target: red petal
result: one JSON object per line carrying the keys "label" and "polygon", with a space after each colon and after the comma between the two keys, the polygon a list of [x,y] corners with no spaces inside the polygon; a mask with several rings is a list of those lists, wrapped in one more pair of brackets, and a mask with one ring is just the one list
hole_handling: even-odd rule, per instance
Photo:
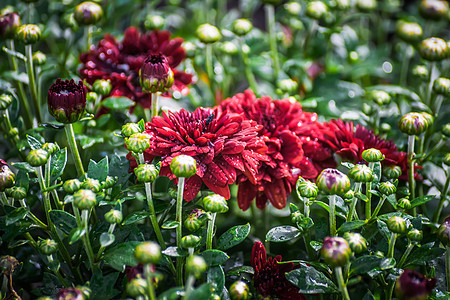
{"label": "red petal", "polygon": [[247,210],[250,206],[253,200],[256,196],[256,192],[257,192],[256,186],[252,184],[248,181],[246,181],[239,184],[237,197],[239,208],[243,210],[243,211]]}

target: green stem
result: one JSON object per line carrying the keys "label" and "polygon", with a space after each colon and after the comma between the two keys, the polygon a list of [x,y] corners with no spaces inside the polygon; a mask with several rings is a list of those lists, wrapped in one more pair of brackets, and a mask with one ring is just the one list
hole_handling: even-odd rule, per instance
{"label": "green stem", "polygon": [[[181,248],[182,230],[182,214],[183,198],[185,179],[184,177],[180,177],[178,180],[177,202],[176,209],[176,221],[178,225],[176,229],[176,243],[178,248]],[[176,281],[178,286],[183,286],[183,258],[177,258],[176,273]]]}
{"label": "green stem", "polygon": [[[52,186],[52,182],[50,182],[51,178],[51,167],[52,157],[50,154],[47,162],[45,166],[45,178],[46,186],[48,187]],[[58,194],[57,194],[56,190],[52,190],[51,192],[52,198],[53,196],[54,203],[59,210],[63,210],[63,206],[65,206],[59,200]]]}
{"label": "green stem", "polygon": [[153,119],[152,118],[151,110],[147,108],[144,108],[144,115],[146,122],[149,122]]}
{"label": "green stem", "polygon": [[407,80],[408,68],[409,66],[410,56],[406,54],[409,52],[407,51],[406,47],[411,47],[408,45],[403,45],[405,52],[402,59],[401,64],[401,70],[399,82],[401,86],[406,87],[407,85]]}
{"label": "green stem", "polygon": [[195,281],[195,277],[193,275],[189,275],[187,280],[186,282],[185,295],[183,296],[183,300],[188,299],[191,292],[192,292]]}
{"label": "green stem", "polygon": [[[30,219],[34,221],[35,224],[41,228],[41,229],[46,230],[48,229],[48,226],[46,225],[41,221],[30,211],[27,214],[27,215]],[[23,207],[27,207],[25,200],[21,199],[23,200],[19,200],[20,205]],[[2,194],[4,194],[3,192]]]}
{"label": "green stem", "polygon": [[435,106],[434,104],[432,108],[433,112],[435,118],[437,118],[442,104],[444,99],[444,96],[442,95],[438,95],[436,98]]}
{"label": "green stem", "polygon": [[211,91],[212,97],[214,100],[214,104],[215,102],[215,81],[214,74],[213,61],[213,57],[212,44],[207,44],[205,45],[206,49],[206,54],[205,58],[206,70],[209,82],[210,89]]}
{"label": "green stem", "polygon": [[94,270],[94,253],[90,242],[89,233],[89,228],[88,224],[89,216],[89,211],[87,210],[82,210],[82,218],[81,216],[82,221],[82,225],[85,229],[85,233],[83,237],[83,241],[85,245],[86,251],[91,269],[92,270]]}
{"label": "green stem", "polygon": [[77,146],[73,129],[73,125],[69,123],[64,126],[66,135],[70,150],[71,150],[76,169],[77,171],[78,177],[82,177],[85,173],[81,159]]}
{"label": "green stem", "polygon": [[151,264],[146,264],[144,267],[144,271],[147,283],[147,290],[148,296],[150,300],[154,300],[156,299],[155,290],[153,283],[153,273],[151,269]]}
{"label": "green stem", "polygon": [[[31,128],[33,123],[33,119],[29,104],[26,98],[23,86],[21,82],[17,81],[15,83],[18,93],[18,97],[20,104],[23,108],[25,112],[24,121],[27,128]],[[14,56],[7,54],[10,59],[11,67],[12,71],[18,72],[19,70],[16,58]],[[15,40],[11,39],[6,41],[8,47],[11,51],[15,51],[14,41]]]}
{"label": "green stem", "polygon": [[395,285],[396,282],[394,281],[389,284],[389,288],[385,291],[387,292],[386,296],[386,300],[391,300],[392,298],[393,293]]}
{"label": "green stem", "polygon": [[[304,239],[305,246],[307,251],[308,257],[311,260],[313,260],[315,255],[314,252],[314,251],[310,243],[311,241],[311,236],[310,229],[307,229],[303,237]],[[310,209],[309,204],[310,206],[309,200],[305,200],[304,203],[304,213],[305,217],[309,217],[310,213]]]}
{"label": "green stem", "polygon": [[214,225],[217,213],[212,213],[212,219],[208,221],[207,235],[206,248],[207,250],[211,250],[212,248],[212,242],[214,230]]}
{"label": "green stem", "polygon": [[401,258],[397,265],[397,268],[402,268],[402,267],[406,260],[409,255],[414,247],[414,244],[410,242],[409,241],[407,248]]}
{"label": "green stem", "polygon": [[275,30],[276,32],[275,15],[275,10],[273,5],[265,5],[265,9],[266,23],[268,28],[269,36],[269,40],[271,53],[273,64],[274,73],[275,77],[275,81],[277,80],[279,75],[280,69],[279,58],[278,54],[276,37]]}
{"label": "green stem", "polygon": [[92,38],[93,26],[91,25],[87,25],[89,26],[85,26],[86,44],[87,42],[86,49],[89,50],[91,45],[92,45]]}
{"label": "green stem", "polygon": [[[47,224],[49,224],[49,227],[52,227],[51,223],[52,224],[49,213],[52,210],[51,205],[49,197],[47,192],[42,192],[43,201]],[[35,167],[41,191],[45,191],[46,187],[42,170],[41,166],[37,167]]]}
{"label": "green stem", "polygon": [[394,254],[395,244],[397,236],[397,234],[393,232],[392,231],[391,236],[389,242],[389,247],[388,251],[387,258],[393,258]]}
{"label": "green stem", "polygon": [[359,193],[361,188],[362,183],[360,182],[356,182],[355,185],[354,191],[355,195],[352,200],[350,210],[347,216],[347,221],[352,221],[354,213],[355,213],[356,206],[358,198],[356,197],[356,193]]}
{"label": "green stem", "polygon": [[[97,253],[95,260],[96,261],[98,262],[101,257],[102,254],[105,248],[104,246],[101,246],[98,252]],[[113,234],[116,224],[110,224],[108,231],[108,234]]]}
{"label": "green stem", "polygon": [[436,62],[430,62],[430,79],[428,84],[426,97],[425,102],[426,105],[430,105],[432,96],[432,89],[434,81],[437,77]]}
{"label": "green stem", "polygon": [[[368,182],[366,185],[366,194],[367,200],[365,208],[366,208],[366,219],[371,219],[371,214],[372,216],[371,209],[371,199],[372,195],[370,191],[372,187],[372,182]],[[370,162],[368,166],[373,172],[374,167],[374,163],[372,162]]]}
{"label": "green stem", "polygon": [[5,192],[0,192],[0,194],[3,205],[8,205],[9,203],[8,199]]}
{"label": "green stem", "polygon": [[438,222],[443,209],[447,194],[448,194],[450,182],[450,172],[448,172],[444,187],[441,193],[439,202],[438,207],[433,217],[433,222],[436,223]]}
{"label": "green stem", "polygon": [[350,300],[350,299],[346,285],[344,281],[342,270],[342,267],[336,267],[335,270],[336,277],[338,282],[339,289],[341,293],[344,300]]}
{"label": "green stem", "polygon": [[29,80],[29,85],[30,91],[35,107],[36,111],[36,115],[38,123],[42,122],[41,110],[39,96],[39,92],[37,89],[34,73],[33,63],[32,52],[32,45],[26,45],[25,48],[27,60],[26,63],[26,68]]}
{"label": "green stem", "polygon": [[420,159],[420,164],[424,164],[422,163],[427,162],[430,157],[444,145],[444,142],[442,138],[441,138],[437,144],[430,150],[428,152],[425,156]]}
{"label": "green stem", "polygon": [[[158,115],[158,94],[156,93],[152,93],[151,96],[151,102],[152,114],[152,118]],[[149,121],[151,121],[150,119]]]}
{"label": "green stem", "polygon": [[248,55],[244,48],[245,45],[242,37],[239,39],[241,54],[245,72],[246,77],[248,81],[250,88],[255,94],[257,96],[258,96],[258,92],[257,85],[254,74],[253,73],[250,65],[248,61]]}
{"label": "green stem", "polygon": [[370,219],[369,219],[370,221],[376,218],[384,203],[386,199],[386,196],[384,195],[382,195],[382,197],[378,203]]}
{"label": "green stem", "polygon": [[[415,136],[413,135],[409,135],[408,138],[408,148],[407,152],[409,168],[408,177],[410,196],[410,201],[413,201],[415,198],[415,188],[414,167],[414,150]],[[413,211],[413,215],[415,218],[416,214],[416,208],[414,208]]]}
{"label": "green stem", "polygon": [[330,234],[331,236],[335,236],[336,234],[336,218],[335,209],[336,195],[330,195],[329,200],[329,218]]}
{"label": "green stem", "polygon": [[446,273],[447,287],[447,291],[450,291],[450,246],[448,246],[446,247],[445,262]]}

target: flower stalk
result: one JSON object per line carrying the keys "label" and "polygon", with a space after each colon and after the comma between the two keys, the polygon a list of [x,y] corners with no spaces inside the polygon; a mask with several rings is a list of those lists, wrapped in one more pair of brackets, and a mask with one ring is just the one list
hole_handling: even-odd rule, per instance
{"label": "flower stalk", "polygon": [[38,123],[42,122],[41,108],[40,107],[39,92],[37,88],[35,77],[35,74],[33,66],[32,49],[32,44],[27,44],[29,45],[25,45],[26,57],[27,59],[26,64],[26,68],[29,80],[29,85],[30,91],[35,107],[36,111],[36,115]]}
{"label": "flower stalk", "polygon": [[[411,201],[415,199],[415,188],[414,167],[414,153],[415,135],[408,135],[408,148],[407,152],[408,162],[409,171],[408,174],[408,178],[410,197]],[[413,208],[413,216],[416,216],[416,208]]]}
{"label": "flower stalk", "polygon": [[445,260],[446,275],[447,285],[447,291],[450,291],[450,246],[448,246],[446,247]]}
{"label": "flower stalk", "polygon": [[244,41],[242,37],[239,38],[240,47],[240,51],[245,72],[246,77],[249,84],[250,89],[256,94],[258,93],[257,85],[254,74],[252,71],[251,67],[248,60],[248,55],[245,49],[245,45]]}
{"label": "flower stalk", "polygon": [[[151,96],[151,114],[152,112],[151,116],[153,119],[153,117],[158,115],[158,93],[152,93]],[[150,122],[151,120],[151,119],[149,120]]]}
{"label": "flower stalk", "polygon": [[450,182],[450,171],[446,179],[443,190],[441,192],[439,203],[437,208],[433,217],[433,222],[437,223],[438,222],[444,206],[447,195],[449,190]]}
{"label": "flower stalk", "polygon": [[[181,246],[182,232],[182,212],[183,200],[183,196],[185,181],[185,177],[179,177],[178,180],[177,201],[176,210],[176,221],[178,225],[176,229],[176,243],[178,248],[182,247]],[[183,285],[183,258],[177,258],[176,273],[176,281],[178,285]]]}
{"label": "flower stalk", "polygon": [[89,228],[88,224],[89,218],[89,210],[83,209],[81,215],[82,226],[85,230],[85,234],[83,236],[83,241],[85,245],[85,249],[87,254],[91,270],[94,270],[94,261],[95,259],[93,250],[90,242],[89,233]]}
{"label": "flower stalk", "polygon": [[343,268],[339,266],[335,268],[335,272],[338,283],[339,289],[341,293],[344,300],[350,300],[350,298],[348,292],[347,287],[344,280],[342,269]]}
{"label": "flower stalk", "polygon": [[150,264],[146,264],[144,267],[144,271],[147,282],[147,290],[148,296],[150,300],[156,300],[155,289],[153,282],[153,278],[152,265]]}
{"label": "flower stalk", "polygon": [[73,125],[70,123],[64,126],[65,131],[70,150],[71,150],[72,156],[74,160],[75,166],[77,171],[78,177],[82,177],[85,173],[80,155],[77,146],[73,129]]}
{"label": "flower stalk", "polygon": [[274,6],[272,5],[265,5],[265,9],[266,23],[268,28],[269,34],[269,40],[272,59],[275,78],[275,80],[277,80],[279,75],[280,69],[279,59],[277,47],[276,36],[275,32],[276,30],[275,17],[275,13]]}
{"label": "flower stalk", "polygon": [[354,191],[354,195],[351,204],[349,212],[347,216],[347,221],[351,222],[355,213],[358,197],[357,199],[356,194],[359,193],[362,185],[362,182],[356,182],[355,184]]}
{"label": "flower stalk", "polygon": [[207,235],[206,248],[207,250],[211,250],[212,248],[212,242],[214,230],[215,221],[217,214],[215,211],[213,214],[212,212],[212,219],[208,221]]}
{"label": "flower stalk", "polygon": [[400,260],[397,265],[397,268],[402,268],[402,267],[406,260],[409,255],[414,247],[414,245],[410,240],[408,244],[408,245]]}
{"label": "flower stalk", "polygon": [[396,239],[397,237],[397,233],[393,232],[392,231],[389,241],[389,246],[388,251],[387,258],[393,258],[395,246]]}
{"label": "flower stalk", "polygon": [[[370,191],[372,187],[372,181],[369,181],[366,185],[366,194],[367,200],[365,208],[366,218],[366,219],[370,220],[372,216],[371,207],[371,199],[372,195]],[[369,162],[368,166],[373,172],[374,167],[374,163],[373,162]]]}
{"label": "flower stalk", "polygon": [[330,235],[332,236],[336,236],[336,214],[335,207],[336,199],[336,195],[330,195],[329,200],[329,217]]}

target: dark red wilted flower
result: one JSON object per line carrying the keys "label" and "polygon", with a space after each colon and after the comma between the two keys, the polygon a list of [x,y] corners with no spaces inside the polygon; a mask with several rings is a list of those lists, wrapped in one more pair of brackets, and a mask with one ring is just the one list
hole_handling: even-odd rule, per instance
{"label": "dark red wilted flower", "polygon": [[174,78],[174,83],[170,90],[177,91],[184,95],[189,93],[188,85],[192,82],[192,75],[175,69],[184,59],[186,55],[184,50],[181,46],[183,42],[183,38],[170,38],[170,32],[157,30],[146,33],[141,33],[136,27],[130,27],[125,31],[123,41],[119,43],[113,35],[106,34],[96,47],[92,46],[89,51],[81,54],[80,59],[82,66],[80,70],[80,76],[90,84],[99,79],[109,79],[113,88],[109,95],[104,97],[115,96],[125,96],[131,99],[145,108],[151,107],[151,99],[149,94],[143,92],[139,82],[139,70],[145,60],[149,55],[161,53],[166,57],[169,65],[172,69]]}
{"label": "dark red wilted flower", "polygon": [[253,278],[254,286],[259,294],[265,297],[273,296],[281,300],[302,300],[306,299],[303,294],[299,294],[299,289],[286,279],[285,274],[295,269],[293,262],[285,263],[280,263],[283,258],[279,255],[274,258],[271,257],[267,258],[265,247],[261,242],[255,242],[252,251],[251,260],[251,264],[254,270],[254,276]]}
{"label": "dark red wilted flower", "polygon": [[59,79],[51,86],[48,91],[48,95],[47,99],[49,112],[58,122],[65,123],[73,123],[79,120],[84,111],[86,104],[86,98],[87,90],[81,80],[77,85],[72,78],[72,80],[64,80]]}
{"label": "dark red wilted flower", "polygon": [[287,99],[281,100],[274,100],[266,96],[258,100],[252,91],[248,90],[243,93],[238,94],[231,98],[224,100],[220,106],[231,112],[243,114],[248,119],[253,120],[264,127],[259,133],[267,145],[269,160],[262,163],[258,170],[256,184],[241,176],[238,180],[239,184],[238,197],[239,207],[244,210],[248,209],[255,197],[257,208],[263,209],[268,200],[277,208],[281,209],[286,206],[287,197],[291,191],[292,186],[300,175],[306,178],[314,178],[319,173],[304,155],[302,138],[294,133],[297,129],[305,124],[315,123],[317,119],[317,114],[304,112],[299,103]]}
{"label": "dark red wilted flower", "polygon": [[400,299],[409,300],[416,299],[414,300],[428,299],[428,296],[432,291],[436,285],[436,278],[432,278],[428,279],[422,274],[410,269],[405,269],[398,279],[396,286],[396,294]]}
{"label": "dark red wilted flower", "polygon": [[188,201],[194,199],[201,187],[202,182],[213,192],[229,199],[230,193],[228,185],[234,183],[237,177],[241,174],[254,184],[256,183],[257,171],[261,162],[268,159],[266,155],[267,148],[262,140],[258,135],[261,126],[250,120],[246,120],[242,115],[224,111],[219,107],[214,108],[198,108],[193,112],[185,111],[164,113],[163,116],[156,116],[146,126],[146,131],[150,136],[150,147],[144,154],[145,160],[151,160],[155,157],[161,157],[161,164],[160,175],[176,179],[170,168],[170,164],[173,158],[181,154],[192,156],[197,161],[197,169],[196,174],[186,180],[184,195],[184,199]]}

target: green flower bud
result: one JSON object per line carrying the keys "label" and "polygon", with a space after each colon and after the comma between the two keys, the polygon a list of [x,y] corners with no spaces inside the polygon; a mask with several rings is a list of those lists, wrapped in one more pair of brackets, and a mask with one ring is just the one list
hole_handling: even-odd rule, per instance
{"label": "green flower bud", "polygon": [[296,212],[292,212],[290,216],[291,216],[291,219],[292,223],[297,223],[301,222],[304,218],[304,215],[299,211],[294,211]]}
{"label": "green flower bud", "polygon": [[39,51],[38,51],[34,53],[32,57],[33,61],[33,63],[37,66],[42,66],[46,64],[47,59],[45,54]]}
{"label": "green flower bud", "polygon": [[444,40],[440,38],[432,37],[433,38],[429,38],[422,41],[419,47],[419,52],[420,56],[426,60],[431,61],[439,61],[445,59],[447,56],[448,48],[447,44]]}
{"label": "green flower bud", "polygon": [[144,242],[137,246],[134,253],[135,257],[139,263],[146,264],[154,264],[158,263],[161,258],[161,250],[160,246],[156,243],[151,241],[147,242]]}
{"label": "green flower bud", "polygon": [[209,298],[209,300],[221,300],[221,297],[220,296],[216,294],[212,294]]}
{"label": "green flower bud", "polygon": [[165,20],[162,16],[158,15],[148,15],[145,20],[144,23],[144,27],[148,30],[154,30],[158,29],[159,30],[163,28],[165,24]]}
{"label": "green flower bud", "polygon": [[420,15],[426,19],[436,21],[442,18],[446,17],[449,11],[449,6],[447,2],[446,1],[432,0],[422,0],[419,6],[419,11]]}
{"label": "green flower bud", "polygon": [[38,246],[41,253],[48,256],[53,254],[57,251],[58,245],[54,240],[50,239],[42,239],[38,241]]}
{"label": "green flower bud", "polygon": [[198,246],[200,244],[201,238],[195,235],[186,235],[188,236],[184,236],[181,241],[181,247],[186,248],[184,249],[194,248]]}
{"label": "green flower bud", "polygon": [[437,78],[433,83],[433,89],[436,94],[442,95],[448,97],[450,96],[450,79],[441,77],[439,78]]}
{"label": "green flower bud", "polygon": [[248,34],[253,28],[253,26],[251,22],[247,19],[236,19],[232,24],[232,32],[239,36],[244,36]]}
{"label": "green flower bud", "polygon": [[51,155],[60,149],[58,145],[54,143],[45,143],[42,145],[42,149],[43,149],[48,152],[49,156]]}
{"label": "green flower bud", "polygon": [[89,210],[94,207],[97,203],[96,195],[92,190],[88,189],[80,189],[73,194],[73,202],[76,207],[82,210]]}
{"label": "green flower bud", "polygon": [[93,191],[94,193],[98,193],[101,189],[101,184],[99,180],[90,178],[86,178],[81,187],[83,189],[88,189]]}
{"label": "green flower bud", "polygon": [[187,273],[192,275],[197,278],[201,277],[206,270],[207,269],[207,265],[205,261],[201,256],[194,255],[187,257],[185,268]]}
{"label": "green flower bud", "polygon": [[141,133],[141,129],[138,124],[134,123],[128,123],[124,125],[123,124],[121,131],[121,132],[124,136],[129,137],[134,134],[137,133]]}
{"label": "green flower bud", "polygon": [[412,241],[420,242],[422,240],[423,236],[423,232],[417,229],[414,228],[407,232],[407,238]]}
{"label": "green flower bud", "polygon": [[286,11],[292,16],[294,16],[294,17],[299,15],[301,11],[301,4],[297,2],[293,1],[291,2],[285,3],[283,6]]}
{"label": "green flower bud", "polygon": [[200,218],[200,216],[206,214],[205,210],[199,209],[195,209],[188,215],[184,222],[184,226],[191,232],[195,232],[205,225],[205,223],[206,223],[204,219]]}
{"label": "green flower bud", "polygon": [[355,194],[356,193],[352,190],[350,190],[346,192],[343,196],[344,199],[346,200],[350,200],[354,198]]}
{"label": "green flower bud", "polygon": [[347,241],[350,248],[355,254],[359,254],[366,251],[367,249],[367,242],[366,240],[361,234],[357,233],[346,232],[343,237]]}
{"label": "green flower bud", "polygon": [[397,206],[405,210],[406,210],[410,209],[411,205],[410,201],[408,200],[410,199],[405,198],[401,198],[398,202]]}
{"label": "green flower bud", "polygon": [[68,181],[64,182],[63,187],[64,191],[69,194],[72,194],[81,189],[82,183],[77,179],[72,179],[70,180],[66,180]]}
{"label": "green flower bud", "polygon": [[192,58],[195,57],[196,47],[197,46],[193,43],[188,41],[183,44],[183,47],[186,53],[186,57],[188,58]]}
{"label": "green flower bud", "polygon": [[28,25],[23,25],[19,27],[16,34],[16,38],[20,41],[26,44],[26,45],[33,44],[40,40],[41,36],[41,32],[40,28],[36,25],[30,24],[26,24]]}
{"label": "green flower bud", "polygon": [[13,100],[11,96],[6,94],[1,94],[0,97],[0,110],[5,110],[11,105]]}
{"label": "green flower bud", "polygon": [[348,262],[351,255],[351,250],[348,243],[344,238],[340,237],[325,237],[322,248],[320,252],[322,257],[327,265],[331,267],[342,267]]}
{"label": "green flower bud", "polygon": [[328,12],[328,8],[324,2],[320,1],[313,1],[308,3],[305,12],[306,16],[316,20],[323,20]]}
{"label": "green flower bud", "polygon": [[75,9],[74,13],[74,17],[78,24],[81,25],[93,25],[99,22],[103,16],[103,12],[101,6],[93,2],[89,1],[85,1],[77,6]]}
{"label": "green flower bud", "polygon": [[398,126],[401,131],[409,135],[419,135],[425,131],[428,127],[428,123],[424,116],[420,113],[412,112],[404,115],[400,120]]}
{"label": "green flower bud", "polygon": [[419,42],[422,38],[423,32],[422,28],[418,23],[412,22],[399,21],[396,25],[396,29],[397,33],[400,38],[401,39],[407,43],[414,44]]}
{"label": "green flower bud", "polygon": [[118,210],[113,209],[111,210],[105,214],[105,219],[108,223],[113,224],[119,224],[122,222],[123,218],[122,212]]}
{"label": "green flower bud", "polygon": [[234,43],[229,41],[224,41],[226,42],[221,43],[219,48],[224,54],[233,55],[237,54],[239,51],[237,47]]}
{"label": "green flower bud", "polygon": [[373,179],[373,171],[368,166],[361,164],[357,165],[356,165],[349,171],[348,176],[353,180],[356,182],[371,182]]}
{"label": "green flower bud", "polygon": [[446,153],[444,157],[443,162],[446,166],[450,166],[450,153]]}
{"label": "green flower bud", "polygon": [[291,94],[289,95],[296,93],[298,90],[298,83],[295,81],[291,79],[283,79],[279,81],[278,80],[277,85],[278,87],[281,92],[284,93]]}
{"label": "green flower bud", "polygon": [[12,186],[10,193],[12,197],[16,200],[21,200],[25,198],[26,198],[27,192],[27,191],[24,187],[14,186],[13,188]]}
{"label": "green flower bud", "polygon": [[380,150],[374,148],[370,148],[363,151],[361,155],[362,159],[369,163],[372,162],[377,162],[382,161],[386,158],[385,157]]}
{"label": "green flower bud", "polygon": [[147,281],[144,279],[139,277],[133,279],[127,284],[126,289],[127,294],[132,297],[137,297],[145,295],[147,295]]}
{"label": "green flower bud", "polygon": [[407,225],[405,220],[401,217],[397,216],[392,216],[394,217],[389,218],[387,222],[387,226],[390,231],[398,234],[402,234],[406,232],[407,228]]}
{"label": "green flower bud", "polygon": [[109,95],[112,89],[112,86],[109,80],[98,79],[93,83],[92,87],[94,91],[95,92],[100,95],[105,96]]}
{"label": "green flower bud", "polygon": [[421,112],[422,115],[425,119],[427,123],[427,128],[431,127],[433,125],[434,119],[432,115],[426,112]]}
{"label": "green flower bud", "polygon": [[199,26],[196,31],[196,34],[200,41],[205,44],[214,43],[220,40],[222,36],[220,32],[217,27],[214,26],[206,23]]}
{"label": "green flower bud", "polygon": [[74,13],[67,13],[63,16],[62,20],[64,25],[69,28],[73,31],[75,32],[76,31],[79,29],[79,26],[74,17]]}
{"label": "green flower bud", "polygon": [[437,233],[439,238],[444,246],[448,246],[450,243],[450,216],[447,216],[444,220],[442,224],[440,226]]}
{"label": "green flower bud", "polygon": [[395,193],[396,191],[396,187],[393,183],[389,182],[382,182],[378,187],[379,191],[383,194],[386,195],[390,195]]}
{"label": "green flower bud", "polygon": [[383,167],[383,175],[388,179],[396,179],[400,177],[402,173],[401,167],[400,167],[396,165],[388,165]]}
{"label": "green flower bud", "polygon": [[349,9],[351,5],[349,0],[335,0],[334,3],[334,7],[338,9],[339,10],[345,10]]}
{"label": "green flower bud", "polygon": [[159,170],[152,164],[141,164],[133,170],[139,182],[154,182],[159,174]]}
{"label": "green flower bud", "polygon": [[135,153],[142,153],[147,149],[150,147],[149,138],[151,137],[147,134],[145,133],[135,133],[125,139],[125,141],[127,149]]}
{"label": "green flower bud", "polygon": [[450,123],[445,124],[442,128],[441,131],[444,136],[448,138],[450,137]]}
{"label": "green flower bud", "polygon": [[299,193],[302,197],[309,198],[314,198],[317,196],[318,192],[318,188],[316,184],[312,182],[305,180],[298,184],[297,189]]}
{"label": "green flower bud", "polygon": [[5,190],[5,189],[13,187],[15,183],[15,175],[4,160],[0,159],[0,192],[6,191]]}
{"label": "green flower bud", "polygon": [[115,177],[111,176],[107,176],[105,180],[105,181],[102,182],[102,188],[104,189],[108,189],[113,187],[118,181],[118,177],[116,175]]}
{"label": "green flower bud", "polygon": [[390,103],[391,101],[391,96],[387,93],[383,91],[379,90],[374,90],[369,94],[369,98],[376,104],[377,104],[380,106],[386,105]]}
{"label": "green flower bud", "polygon": [[193,157],[186,155],[180,155],[173,158],[170,164],[170,168],[172,172],[175,176],[179,178],[181,177],[188,178],[196,174],[197,166],[196,161]]}
{"label": "green flower bud", "polygon": [[319,189],[324,192],[334,195],[334,194],[341,195],[345,194],[350,188],[350,181],[348,177],[343,173],[335,169],[328,168],[323,170],[318,177],[316,183]]}
{"label": "green flower bud", "polygon": [[8,133],[8,137],[13,138],[14,138],[19,135],[19,131],[17,127],[13,127],[13,129],[12,127]]}
{"label": "green flower bud", "polygon": [[47,162],[49,154],[48,153],[48,152],[43,149],[34,149],[36,150],[31,150],[27,156],[26,159],[29,164],[35,167],[41,166],[45,164]]}
{"label": "green flower bud", "polygon": [[247,300],[249,297],[249,288],[247,284],[243,281],[239,280],[240,281],[236,281],[230,286],[229,291],[230,299],[233,300]]}
{"label": "green flower bud", "polygon": [[89,102],[94,103],[96,101],[98,96],[97,93],[93,92],[88,92],[86,96],[86,101]]}
{"label": "green flower bud", "polygon": [[361,11],[364,12],[370,12],[374,11],[377,7],[377,0],[357,0],[356,3],[356,8]]}
{"label": "green flower bud", "polygon": [[384,133],[387,133],[391,131],[391,125],[387,123],[383,122],[384,123],[381,123],[380,127],[380,131]]}
{"label": "green flower bud", "polygon": [[414,67],[412,71],[412,74],[417,77],[424,81],[428,80],[429,75],[427,67],[423,65],[418,65]]}
{"label": "green flower bud", "polygon": [[203,206],[205,210],[213,213],[223,213],[227,212],[229,208],[225,199],[223,196],[217,194],[212,194],[203,198]]}

